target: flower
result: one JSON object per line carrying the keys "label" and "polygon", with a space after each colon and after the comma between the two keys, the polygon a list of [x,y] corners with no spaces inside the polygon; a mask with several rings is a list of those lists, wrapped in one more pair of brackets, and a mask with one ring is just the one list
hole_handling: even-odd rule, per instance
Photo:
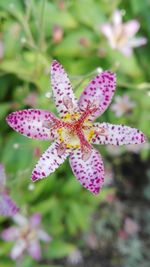
{"label": "flower", "polygon": [[135,106],[135,103],[132,101],[131,100],[128,95],[124,94],[123,96],[116,96],[115,99],[115,104],[114,102],[111,106],[111,110],[115,113],[116,117],[121,117],[123,115],[128,114],[132,111]]}
{"label": "flower", "polygon": [[133,218],[127,217],[126,216],[123,227],[119,232],[119,236],[120,238],[125,240],[126,239],[131,236],[135,235],[139,232],[140,228],[139,224],[132,219]]}
{"label": "flower", "polygon": [[109,71],[105,71],[96,76],[85,89],[81,95],[78,101],[75,97],[68,77],[60,63],[54,60],[51,67],[51,76],[52,88],[57,109],[61,118],[57,118],[54,114],[46,110],[34,109],[23,110],[14,112],[8,115],[6,120],[13,129],[30,138],[33,138],[41,140],[55,140],[41,157],[34,169],[32,175],[32,181],[36,181],[45,177],[54,172],[64,161],[70,154],[70,164],[74,174],[82,185],[96,195],[102,186],[104,179],[104,168],[102,159],[98,151],[92,147],[91,143],[96,144],[111,144],[115,145],[132,144],[137,144],[145,142],[144,134],[140,130],[123,125],[115,125],[107,123],[93,123],[93,121],[105,111],[110,103],[115,90],[116,81],[115,74]]}
{"label": "flower", "polygon": [[70,265],[77,265],[83,262],[83,258],[82,254],[80,250],[76,248],[76,249],[71,252],[68,256],[67,259],[67,263]]}
{"label": "flower", "polygon": [[54,25],[52,31],[52,39],[55,44],[57,44],[61,42],[63,38],[64,32],[62,28],[63,27],[61,27],[58,25]]}
{"label": "flower", "polygon": [[8,191],[5,185],[6,183],[6,176],[5,172],[4,167],[1,163],[0,166],[0,214],[6,216],[12,216],[16,214],[19,210],[15,203],[13,201],[9,196],[7,192]]}
{"label": "flower", "polygon": [[139,233],[140,228],[138,223],[135,222],[132,218],[128,217],[126,217],[124,223],[124,230],[127,234],[127,235],[131,236],[129,235],[133,235],[137,233],[138,231]]}
{"label": "flower", "polygon": [[135,37],[135,35],[138,31],[140,27],[139,21],[135,20],[131,20],[125,23],[122,22],[122,12],[119,10],[115,10],[112,16],[112,23],[106,23],[101,25],[100,28],[101,32],[105,35],[108,40],[109,44],[110,45],[112,49],[116,49],[122,53],[126,56],[131,56],[133,51],[133,47],[138,47],[146,44],[148,40],[144,37]]}
{"label": "flower", "polygon": [[20,214],[18,214],[13,217],[14,222],[18,225],[17,226],[13,226],[6,229],[1,233],[2,239],[6,241],[15,241],[15,244],[11,251],[10,256],[13,260],[16,260],[22,257],[25,251],[27,251],[31,257],[38,261],[39,260],[41,259],[41,250],[39,240],[41,240],[47,243],[51,241],[51,237],[42,229],[40,225],[41,221],[41,215],[37,213],[35,213],[29,218],[28,219],[24,217]]}
{"label": "flower", "polygon": [[24,102],[24,104],[29,106],[34,107],[37,105],[37,99],[38,101],[37,94],[36,92],[30,92],[26,97],[23,102]]}

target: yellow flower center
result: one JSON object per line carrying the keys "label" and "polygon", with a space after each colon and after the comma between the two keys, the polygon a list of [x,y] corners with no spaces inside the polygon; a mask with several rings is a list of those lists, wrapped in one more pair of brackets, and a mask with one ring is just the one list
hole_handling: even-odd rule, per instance
{"label": "yellow flower center", "polygon": [[[66,123],[66,126],[57,129],[57,134],[58,132],[60,142],[63,142],[66,146],[68,148],[80,148],[81,146],[79,138],[77,133],[78,133],[79,129],[81,131],[83,131],[83,133],[88,142],[90,142],[94,134],[94,130],[92,128],[92,123],[87,119],[86,118],[84,122],[80,122],[79,120],[81,116],[81,114],[80,113],[76,113],[72,114],[67,113],[63,118],[62,121]],[[68,122],[68,126],[67,124]]]}

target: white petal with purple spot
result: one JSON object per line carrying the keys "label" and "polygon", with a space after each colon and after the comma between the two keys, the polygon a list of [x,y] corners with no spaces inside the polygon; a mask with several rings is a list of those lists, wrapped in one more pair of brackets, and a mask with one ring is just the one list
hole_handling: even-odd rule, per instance
{"label": "white petal with purple spot", "polygon": [[106,110],[110,103],[112,98],[115,91],[116,83],[116,79],[115,74],[109,71],[104,71],[106,72],[103,72],[97,76],[91,81],[87,87],[83,92],[80,97],[79,102],[79,106],[81,110],[85,110],[86,109],[88,104],[90,103],[92,105],[95,101],[95,103],[99,101],[99,103],[96,111],[91,115],[90,119],[93,120],[94,120],[99,116]]}
{"label": "white petal with purple spot", "polygon": [[70,81],[64,69],[60,63],[58,61],[54,60],[52,63],[51,68],[51,80],[54,97],[56,105],[56,107],[61,117],[65,115],[67,112],[72,113],[72,111],[77,111],[78,109],[77,100],[75,96],[74,95]]}
{"label": "white petal with purple spot", "polygon": [[70,158],[70,164],[74,174],[82,185],[84,187],[92,192],[92,193],[97,194],[98,194],[102,186],[104,179],[104,168],[102,159],[98,151],[94,149],[92,149],[91,156],[85,162],[82,158],[82,153],[80,150],[76,150],[71,153]]}
{"label": "white petal with purple spot", "polygon": [[23,110],[14,112],[8,115],[6,119],[8,124],[15,130],[23,135],[24,135],[30,138],[45,140],[50,140],[55,138],[55,132],[51,133],[49,128],[44,127],[45,120],[46,121],[52,122],[57,118],[50,112],[45,110],[33,109],[29,109],[27,110]]}
{"label": "white petal with purple spot", "polygon": [[50,174],[54,172],[65,160],[69,154],[69,149],[66,149],[63,154],[60,155],[59,153],[59,149],[60,143],[58,142],[53,142],[51,146],[47,149],[38,162],[36,166],[33,171],[32,176],[32,181],[35,181],[43,178],[48,176]]}
{"label": "white petal with purple spot", "polygon": [[[140,144],[145,142],[145,138],[144,134],[140,131],[138,129],[129,127],[124,125],[115,125],[107,123],[94,123],[94,129],[95,133],[93,137],[91,142],[94,144],[104,144],[119,145],[136,144]],[[106,135],[104,136],[96,133],[98,132],[97,130],[102,128],[106,131]]]}

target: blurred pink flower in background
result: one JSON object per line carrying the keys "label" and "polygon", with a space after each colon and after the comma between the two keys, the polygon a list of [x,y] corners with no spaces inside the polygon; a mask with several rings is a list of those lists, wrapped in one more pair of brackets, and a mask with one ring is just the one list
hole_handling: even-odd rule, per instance
{"label": "blurred pink flower in background", "polygon": [[126,217],[124,223],[123,227],[119,232],[119,237],[122,239],[127,239],[127,238],[136,234],[139,232],[140,228],[139,224],[134,220],[132,218],[128,217]]}
{"label": "blurred pink flower in background", "polygon": [[124,96],[117,96],[114,98],[115,102],[110,106],[111,110],[115,113],[116,117],[121,117],[123,115],[130,114],[128,113],[132,112],[133,108],[136,106],[135,102],[131,101],[130,97],[126,94],[122,95]]}
{"label": "blurred pink flower in background", "polygon": [[0,165],[0,215],[7,216],[12,216],[16,214],[19,210],[19,209],[14,202],[9,196],[7,191],[9,190],[6,187],[6,176],[5,172],[4,167],[1,163]]}
{"label": "blurred pink flower in background", "polygon": [[133,235],[139,232],[140,228],[138,223],[131,218],[130,217],[126,217],[124,223],[124,230],[127,234],[127,235],[131,236],[129,235]]}
{"label": "blurred pink flower in background", "polygon": [[52,39],[55,44],[56,44],[60,43],[63,37],[64,33],[64,32],[61,26],[57,25],[54,25],[52,31]]}
{"label": "blurred pink flower in background", "polygon": [[111,192],[113,193],[108,193],[106,196],[106,201],[110,204],[116,201],[117,199],[115,192]]}
{"label": "blurred pink flower in background", "polygon": [[94,250],[98,249],[98,245],[99,246],[97,234],[93,232],[89,232],[85,237],[85,242],[88,247],[93,250]]}
{"label": "blurred pink flower in background", "polygon": [[25,105],[27,105],[31,107],[36,107],[37,104],[38,96],[36,92],[30,92],[24,99],[24,101],[23,101]]}
{"label": "blurred pink flower in background", "polygon": [[78,265],[83,262],[83,258],[82,254],[80,250],[76,248],[76,249],[69,254],[67,258],[67,263],[71,265]]}
{"label": "blurred pink flower in background", "polygon": [[42,229],[40,224],[41,222],[41,215],[37,213],[35,213],[28,219],[24,217],[20,214],[15,215],[13,218],[14,222],[18,225],[17,226],[13,226],[6,229],[2,231],[1,236],[3,240],[8,241],[14,241],[15,243],[11,251],[10,256],[13,260],[17,260],[21,258],[25,252],[26,251],[28,252],[31,257],[38,261],[39,260],[41,259],[41,252],[40,243],[39,241],[41,240],[47,243],[51,241],[51,237]]}
{"label": "blurred pink flower in background", "polygon": [[101,25],[100,28],[101,32],[105,35],[108,40],[109,44],[110,45],[112,49],[116,49],[122,53],[126,56],[131,56],[133,52],[133,48],[141,46],[146,44],[148,40],[144,37],[135,37],[135,35],[138,31],[140,27],[140,23],[136,20],[131,20],[127,22],[123,23],[122,20],[122,12],[119,10],[115,10],[112,16],[112,23],[106,23]]}
{"label": "blurred pink flower in background", "polygon": [[104,185],[107,186],[112,185],[114,181],[114,173],[112,168],[109,164],[109,166],[106,165],[105,170],[105,176]]}

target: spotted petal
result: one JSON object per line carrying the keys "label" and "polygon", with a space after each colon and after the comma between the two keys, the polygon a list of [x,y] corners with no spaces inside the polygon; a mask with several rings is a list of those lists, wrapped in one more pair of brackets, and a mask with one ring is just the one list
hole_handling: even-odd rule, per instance
{"label": "spotted petal", "polygon": [[23,110],[14,112],[8,115],[6,119],[8,124],[15,130],[20,133],[30,138],[32,138],[44,140],[49,140],[54,138],[54,132],[52,133],[50,133],[50,129],[49,129],[45,127],[44,126],[45,121],[48,121],[53,122],[56,118],[53,114],[48,111],[37,109],[29,109],[27,110]]}
{"label": "spotted petal", "polygon": [[47,149],[38,162],[36,166],[33,171],[32,176],[32,181],[35,181],[43,178],[48,176],[50,174],[54,172],[65,160],[69,154],[69,150],[67,148],[61,155],[59,152],[59,147],[60,143],[58,142],[53,142],[51,146]]}
{"label": "spotted petal", "polygon": [[[133,128],[123,125],[115,125],[107,123],[94,123],[94,129],[95,133],[93,137],[91,142],[94,144],[102,144],[121,145],[136,144],[140,144],[145,142],[145,138],[143,133],[135,128]],[[99,132],[100,132],[99,129],[105,129],[105,132],[106,134],[102,136]]]}
{"label": "spotted petal", "polygon": [[58,61],[54,60],[52,63],[51,68],[51,78],[52,88],[56,105],[56,107],[61,117],[65,115],[68,112],[77,111],[78,109],[77,101],[74,95],[71,84],[67,75],[64,69],[60,63]]}
{"label": "spotted petal", "polygon": [[91,155],[89,159],[85,161],[82,158],[82,154],[80,150],[76,150],[71,153],[70,158],[70,164],[74,174],[82,185],[87,189],[91,191],[92,193],[97,194],[98,194],[102,186],[104,179],[104,168],[102,159],[98,151],[94,149],[92,149],[92,151]]}
{"label": "spotted petal", "polygon": [[1,193],[0,196],[0,214],[4,216],[11,216],[15,215],[18,211],[19,210],[18,208],[11,198],[5,193]]}
{"label": "spotted petal", "polygon": [[104,71],[106,72],[103,72],[97,76],[91,81],[87,87],[83,92],[80,97],[79,102],[79,106],[81,110],[85,110],[87,106],[89,103],[94,104],[92,103],[97,103],[97,109],[91,116],[91,120],[93,120],[97,118],[99,116],[106,110],[110,103],[114,93],[116,84],[116,78],[115,74],[109,71]]}

